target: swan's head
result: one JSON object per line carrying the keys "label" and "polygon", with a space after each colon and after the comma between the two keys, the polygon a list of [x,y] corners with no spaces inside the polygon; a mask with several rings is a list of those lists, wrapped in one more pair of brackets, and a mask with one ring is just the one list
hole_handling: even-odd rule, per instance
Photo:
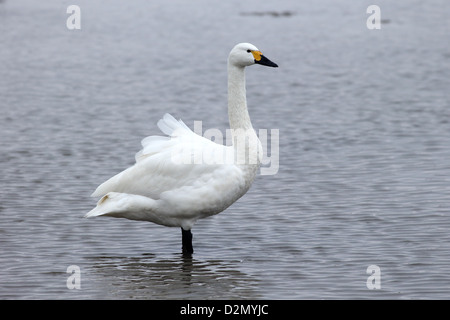
{"label": "swan's head", "polygon": [[239,43],[232,49],[229,55],[229,63],[240,67],[244,67],[249,66],[254,64],[258,64],[271,67],[278,67],[278,65],[267,58],[253,45],[249,43]]}

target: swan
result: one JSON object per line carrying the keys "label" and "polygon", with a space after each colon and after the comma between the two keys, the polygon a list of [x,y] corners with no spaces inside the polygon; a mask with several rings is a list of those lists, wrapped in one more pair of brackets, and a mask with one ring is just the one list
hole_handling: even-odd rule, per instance
{"label": "swan", "polygon": [[239,43],[231,50],[228,57],[228,113],[233,142],[231,146],[220,145],[195,133],[181,120],[176,120],[171,114],[166,114],[158,121],[157,126],[167,136],[148,136],[141,141],[142,148],[135,156],[136,163],[103,183],[92,193],[92,197],[101,197],[94,209],[87,213],[84,217],[106,216],[151,222],[168,227],[181,227],[182,237],[182,254],[193,254],[191,229],[197,220],[222,212],[247,192],[255,178],[259,166],[262,153],[262,146],[251,124],[246,102],[245,67],[255,64],[272,67],[279,67],[276,63],[272,62],[250,43]]}

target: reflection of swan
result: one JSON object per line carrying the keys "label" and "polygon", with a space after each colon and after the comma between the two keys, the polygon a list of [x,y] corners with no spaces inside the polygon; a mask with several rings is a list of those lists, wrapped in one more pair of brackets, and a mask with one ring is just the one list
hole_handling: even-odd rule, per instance
{"label": "reflection of swan", "polygon": [[[237,299],[256,299],[261,298],[255,290],[259,284],[257,279],[240,271],[241,261],[210,259],[195,259],[190,256],[176,254],[174,255],[159,256],[152,254],[147,254],[137,257],[118,257],[110,256],[92,257],[94,263],[91,270],[84,270],[89,276],[89,284],[100,298],[125,299]],[[89,286],[84,288],[90,290]]]}
{"label": "reflection of swan", "polygon": [[[191,228],[198,219],[204,218],[222,212],[248,191],[256,175],[262,150],[260,142],[252,126],[247,109],[244,67],[256,64],[275,67],[278,66],[269,60],[254,46],[248,43],[237,44],[231,51],[228,60],[228,109],[230,125],[233,133],[233,141],[244,141],[239,144],[235,143],[229,147],[217,144],[194,133],[182,122],[167,114],[158,123],[159,128],[170,137],[150,136],[142,141],[143,148],[136,156],[136,164],[106,181],[98,187],[92,196],[102,196],[97,205],[86,217],[107,216],[147,221],[171,227],[182,227],[183,253],[193,253]],[[204,161],[190,163],[182,162],[183,159],[197,158],[199,154]],[[223,157],[217,158],[218,154],[233,161],[224,161]]]}

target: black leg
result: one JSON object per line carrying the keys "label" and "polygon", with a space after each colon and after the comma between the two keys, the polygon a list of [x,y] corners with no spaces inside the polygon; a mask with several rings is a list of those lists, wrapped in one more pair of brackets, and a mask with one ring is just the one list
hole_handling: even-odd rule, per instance
{"label": "black leg", "polygon": [[182,228],[181,227],[182,233],[182,250],[183,254],[191,254],[195,251],[193,251],[192,240],[193,236],[192,235],[191,230],[187,230],[187,231]]}

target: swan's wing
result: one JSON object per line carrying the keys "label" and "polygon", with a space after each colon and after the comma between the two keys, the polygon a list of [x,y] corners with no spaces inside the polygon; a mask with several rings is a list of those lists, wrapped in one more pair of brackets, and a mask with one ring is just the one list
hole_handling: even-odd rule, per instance
{"label": "swan's wing", "polygon": [[169,114],[165,114],[163,118],[159,120],[157,124],[159,128],[166,136],[149,136],[143,139],[141,142],[143,148],[136,154],[135,158],[137,163],[144,158],[163,151],[173,146],[175,141],[169,142],[170,139],[180,136],[188,136],[193,135],[197,136],[190,128],[186,126],[182,120],[177,121],[174,117]]}
{"label": "swan's wing", "polygon": [[233,164],[234,155],[232,147],[220,145],[196,134],[185,125],[182,121],[178,121],[167,113],[158,123],[158,127],[169,137],[157,136],[150,136],[142,140],[143,149],[136,154],[136,164],[106,181],[98,187],[92,196],[102,196],[109,192],[116,192],[140,195],[159,200],[161,193],[168,191],[182,190],[191,187],[198,188],[208,183],[212,179],[216,180],[238,178],[241,170]]}

